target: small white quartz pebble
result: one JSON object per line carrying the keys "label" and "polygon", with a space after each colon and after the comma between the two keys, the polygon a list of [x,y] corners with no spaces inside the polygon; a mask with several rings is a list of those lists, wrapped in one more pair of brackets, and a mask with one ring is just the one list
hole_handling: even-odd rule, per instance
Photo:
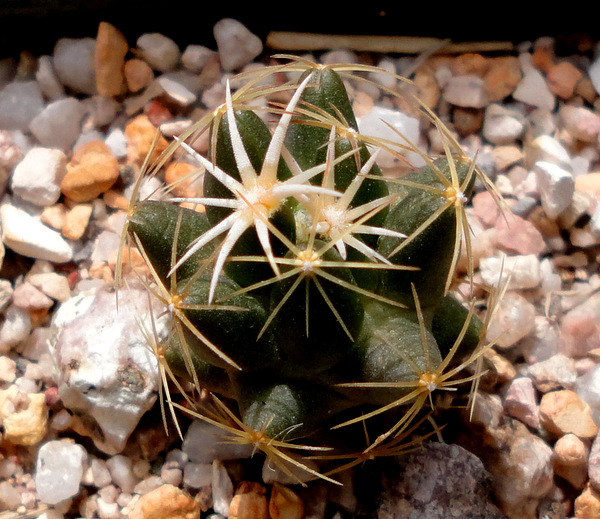
{"label": "small white quartz pebble", "polygon": [[508,348],[513,346],[520,340],[529,335],[534,329],[534,319],[536,312],[535,306],[517,292],[507,292],[499,303],[491,320],[487,332],[487,341],[494,341],[495,345],[500,348]]}
{"label": "small white quartz pebble", "polygon": [[113,455],[106,461],[106,465],[111,475],[112,482],[125,492],[133,492],[135,487],[139,480],[133,470],[133,463],[131,459],[121,454]]}
{"label": "small white quartz pebble", "polygon": [[31,331],[32,327],[31,317],[28,311],[19,308],[15,305],[11,304],[4,313],[4,320],[0,328],[0,353],[6,353],[14,346],[20,343],[26,339]]}
{"label": "small white quartz pebble", "polygon": [[223,18],[214,25],[213,32],[220,58],[222,68],[226,71],[230,71],[238,69],[249,63],[263,51],[263,44],[259,37],[252,33],[240,22],[231,18]]}
{"label": "small white quartz pebble", "polygon": [[187,462],[183,468],[183,482],[185,486],[196,489],[210,485],[212,481],[212,464],[208,463],[199,463]]}
{"label": "small white quartz pebble", "polygon": [[507,283],[508,289],[530,289],[537,288],[540,284],[541,280],[540,267],[540,262],[537,256],[533,254],[526,255],[494,256],[480,259],[480,271],[482,279],[486,285],[496,287]]}
{"label": "small white quartz pebble", "polygon": [[66,155],[62,149],[46,147],[33,147],[16,166],[11,177],[11,188],[14,194],[26,201],[41,206],[48,206],[57,202],[61,195],[60,184],[66,173]]}
{"label": "small white quartz pebble", "polygon": [[490,101],[485,89],[485,84],[482,78],[474,75],[459,75],[451,78],[445,86],[443,93],[444,99],[449,103],[460,107],[479,108],[485,107]]}
{"label": "small white quartz pebble", "polygon": [[82,446],[69,439],[47,441],[38,449],[34,478],[38,497],[45,504],[54,505],[73,497],[79,493],[80,486],[87,460],[87,452]]}
{"label": "small white quartz pebble", "polygon": [[166,36],[159,33],[144,33],[136,41],[138,55],[154,69],[161,72],[166,72],[175,68],[180,59],[180,50],[177,44],[171,39]]}
{"label": "small white quartz pebble", "polygon": [[214,511],[227,517],[229,514],[229,506],[233,496],[234,486],[225,466],[221,462],[216,460],[212,464],[212,485],[213,507]]}
{"label": "small white quartz pebble", "polygon": [[575,183],[572,174],[557,164],[550,162],[540,160],[535,163],[534,168],[536,175],[538,190],[540,194],[542,206],[547,216],[552,219],[557,218],[559,214],[569,207],[573,198]]}
{"label": "small white quartz pebble", "polygon": [[89,37],[83,38],[62,38],[57,41],[53,51],[53,61],[54,69],[58,78],[63,85],[77,93],[93,95],[97,93],[96,81],[94,63],[94,58],[96,43],[95,38]]}
{"label": "small white quartz pebble", "polygon": [[205,46],[191,44],[186,47],[181,57],[181,61],[184,67],[192,72],[199,73],[201,72],[210,59],[217,55],[215,51]]}
{"label": "small white quartz pebble", "polygon": [[30,122],[29,129],[36,138],[43,146],[69,150],[79,135],[81,130],[81,123],[84,113],[83,107],[80,101],[74,97],[66,97],[51,102]]}
{"label": "small white quartz pebble", "polygon": [[185,435],[181,448],[187,455],[190,461],[197,463],[209,463],[216,459],[224,460],[248,458],[252,455],[253,445],[239,445],[224,441],[226,434],[219,428],[201,421],[197,420],[191,423]]}
{"label": "small white quartz pebble", "polygon": [[42,259],[58,263],[64,263],[70,261],[73,257],[73,248],[58,232],[46,226],[39,220],[20,207],[11,203],[5,202],[0,209],[2,224],[3,241],[5,245],[21,255],[38,259]]}

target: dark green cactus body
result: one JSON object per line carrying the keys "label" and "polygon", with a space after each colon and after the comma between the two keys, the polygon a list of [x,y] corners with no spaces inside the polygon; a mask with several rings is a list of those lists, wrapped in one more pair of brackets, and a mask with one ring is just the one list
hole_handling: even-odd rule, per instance
{"label": "dark green cactus body", "polygon": [[[316,274],[305,275],[293,292],[289,292],[298,280],[300,273],[279,283],[273,288],[271,298],[271,311],[275,310],[286,297],[285,302],[277,312],[270,326],[278,341],[281,369],[286,373],[295,376],[300,372],[304,376],[327,369],[342,359],[347,353],[361,329],[364,311],[361,298],[357,293]],[[351,286],[355,284],[350,269],[342,267],[319,267]],[[321,258],[326,261],[341,262],[341,258],[332,247]],[[314,245],[316,250],[324,244],[317,240]]]}
{"label": "dark green cactus body", "polygon": [[[205,213],[182,209],[169,202],[146,202],[137,204],[128,224],[129,232],[143,248],[159,282],[179,305],[172,319],[178,319],[164,355],[175,374],[189,379],[192,368],[202,387],[236,401],[243,427],[282,441],[291,441],[335,424],[336,416],[356,427],[364,412],[377,416],[373,409],[390,409],[417,395],[421,406],[429,401],[427,392],[449,384],[443,373],[448,367],[445,357],[456,349],[456,361],[469,357],[479,346],[484,325],[473,315],[459,346],[454,348],[469,311],[445,293],[454,263],[462,206],[471,192],[475,178],[466,160],[444,157],[402,179],[411,185],[401,187],[393,205],[387,206],[388,184],[376,164],[365,179],[356,176],[372,155],[360,138],[352,105],[340,76],[329,67],[310,69],[311,78],[301,97],[285,137],[286,150],[278,157],[277,182],[271,193],[275,202],[268,213],[270,249],[258,238],[265,214],[242,210],[268,207],[260,197],[260,204],[222,207],[222,200],[242,200],[217,179],[214,168],[204,174]],[[240,178],[240,154],[245,151],[258,177],[273,137],[270,129],[256,113],[248,109],[234,111],[230,105],[214,130],[214,155],[208,158],[221,170],[240,182],[240,190],[254,195],[254,183]],[[339,199],[323,189],[323,173],[300,183],[282,159],[288,151],[303,171],[325,164],[333,120],[337,121],[335,156],[356,151],[334,167],[334,187],[341,193],[362,179],[359,190],[349,192],[350,217],[334,204]],[[234,241],[222,230],[172,274],[174,264],[200,237],[228,218],[242,222]],[[361,222],[371,227],[353,233],[352,223],[363,205],[386,199],[380,211]],[[235,148],[227,120],[233,115],[245,149]],[[319,212],[326,202],[335,215],[342,214],[337,228]],[[414,267],[411,271],[391,268],[383,260],[399,266]],[[339,241],[340,229],[346,230],[343,246]],[[387,231],[406,234],[403,239]],[[383,417],[374,428],[385,426]],[[224,265],[217,273],[214,264]],[[264,176],[266,185],[274,178]],[[261,214],[260,223],[252,215]],[[451,171],[448,160],[457,167]]]}
{"label": "dark green cactus body", "polygon": [[[172,204],[155,201],[146,201],[136,203],[133,214],[129,217],[128,228],[130,235],[136,235],[156,272],[164,285],[168,286],[170,282],[169,272],[173,266],[172,259],[173,251],[177,260],[182,256],[195,239],[211,228],[206,214]],[[200,250],[178,268],[177,279],[185,279],[191,277],[200,269],[205,268],[205,262],[210,256],[214,249],[211,245]]]}

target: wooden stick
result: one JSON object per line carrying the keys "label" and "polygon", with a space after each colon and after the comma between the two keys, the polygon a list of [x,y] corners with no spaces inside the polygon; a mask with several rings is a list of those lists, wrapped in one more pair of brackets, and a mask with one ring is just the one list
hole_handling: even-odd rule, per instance
{"label": "wooden stick", "polygon": [[308,51],[338,49],[342,48],[357,51],[387,53],[418,54],[428,51],[432,48],[438,48],[438,52],[450,53],[511,51],[515,48],[512,42],[502,41],[453,43],[449,40],[429,37],[418,37],[367,35],[347,35],[323,34],[300,32],[272,31],[267,35],[266,46],[277,50],[298,51],[302,50]]}

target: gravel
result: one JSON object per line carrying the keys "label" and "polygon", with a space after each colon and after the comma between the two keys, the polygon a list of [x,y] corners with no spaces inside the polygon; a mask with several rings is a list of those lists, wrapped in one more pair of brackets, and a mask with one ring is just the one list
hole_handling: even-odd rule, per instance
{"label": "gravel", "polygon": [[[111,294],[118,244],[134,176],[148,152],[157,127],[164,132],[158,151],[202,114],[224,102],[224,82],[237,72],[266,65],[277,51],[230,17],[214,24],[214,46],[184,45],[162,34],[147,32],[132,42],[114,26],[102,21],[95,36],[60,38],[49,55],[0,60],[0,176],[2,235],[0,250],[0,423],[0,517],[91,518],[227,517],[231,510],[257,505],[256,519],[286,511],[288,517],[407,517],[411,511],[424,517],[591,518],[600,516],[600,215],[600,46],[560,48],[552,36],[514,43],[509,51],[489,54],[477,48],[438,54],[380,53],[348,49],[306,50],[307,55],[322,63],[367,63],[410,75],[418,93],[452,128],[464,149],[474,157],[506,200],[504,216],[480,185],[467,212],[473,230],[476,286],[495,287],[510,274],[507,290],[487,331],[495,346],[487,361],[495,372],[483,378],[472,416],[460,411],[450,413],[446,443],[433,443],[389,467],[345,473],[343,490],[322,482],[296,486],[267,463],[244,474],[252,450],[221,443],[219,433],[200,421],[185,425],[182,439],[165,435],[157,407],[157,367],[130,312],[107,322],[116,302]],[[419,115],[380,88],[350,79],[349,85],[361,129],[386,137],[391,127],[436,153],[442,150],[439,142]],[[391,177],[403,173],[403,161],[384,155],[380,164]],[[131,286],[127,305],[147,301]],[[386,76],[382,76],[388,89],[408,88]],[[149,194],[164,181],[155,177],[143,189]],[[484,306],[488,291],[477,292]],[[378,511],[373,495],[383,496]]]}

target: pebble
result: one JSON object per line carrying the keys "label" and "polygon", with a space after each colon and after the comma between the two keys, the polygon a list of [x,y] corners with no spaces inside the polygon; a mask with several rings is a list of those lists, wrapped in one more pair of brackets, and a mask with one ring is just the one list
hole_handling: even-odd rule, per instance
{"label": "pebble", "polygon": [[45,98],[52,100],[58,99],[66,95],[65,89],[59,80],[54,69],[53,60],[52,56],[46,55],[38,57],[38,65],[35,76],[38,85]]}
{"label": "pebble", "polygon": [[490,102],[495,102],[503,100],[512,94],[523,76],[518,58],[514,56],[500,56],[487,60],[488,68],[483,77],[485,84],[485,88]]}
{"label": "pebble", "polygon": [[101,141],[94,140],[83,145],[76,150],[67,165],[67,172],[61,183],[61,191],[67,197],[76,202],[84,202],[92,200],[109,189],[119,179],[119,163],[106,144]]}
{"label": "pebble", "polygon": [[489,488],[489,476],[480,460],[467,450],[457,445],[447,445],[443,443],[429,443],[402,457],[389,469],[393,477],[383,479],[384,490],[376,516],[382,519],[391,519],[395,517],[426,517],[430,519],[441,519],[449,517],[477,517],[483,519],[499,519],[504,517],[488,497],[485,488]]}
{"label": "pebble", "polygon": [[93,95],[97,93],[95,70],[94,64],[95,58],[96,39],[91,37],[77,38],[65,38],[59,39],[55,45],[53,52],[53,64],[58,78],[63,85],[68,89],[76,93],[81,94]]}
{"label": "pebble", "polygon": [[494,225],[495,235],[495,241],[498,248],[508,254],[516,256],[527,257],[530,262],[533,269],[535,269],[531,256],[537,257],[543,253],[547,247],[545,240],[541,233],[532,222],[511,212],[506,211],[498,216]]}
{"label": "pebble", "polygon": [[[65,407],[75,411],[81,416],[87,416],[96,427],[85,431],[99,449],[109,454],[116,454],[122,451],[129,437],[144,413],[152,407],[156,399],[157,378],[155,358],[147,346],[144,335],[140,332],[138,315],[147,315],[148,307],[144,289],[134,284],[119,291],[118,313],[116,309],[117,299],[109,286],[102,286],[95,292],[70,299],[59,307],[53,317],[53,324],[59,329],[56,341],[51,347],[51,352],[56,361],[58,391]],[[116,317],[108,324],[104,316],[110,313]],[[165,333],[158,322],[158,333]],[[149,327],[149,323],[145,321],[144,326]]]}
{"label": "pebble", "polygon": [[588,462],[589,448],[579,437],[574,434],[570,433],[563,436],[557,440],[553,448],[554,452],[553,467],[556,474],[565,479],[575,488],[579,489],[583,489],[588,478]]}
{"label": "pebble", "polygon": [[483,108],[488,105],[489,99],[485,87],[485,83],[483,79],[475,75],[466,74],[452,77],[445,86],[442,92],[443,99],[447,102],[458,107],[471,108]]}
{"label": "pebble", "polygon": [[271,487],[271,495],[269,501],[269,512],[271,519],[301,519],[305,517],[306,506],[302,499],[291,489],[276,483]]}
{"label": "pebble", "polygon": [[44,109],[44,100],[39,86],[36,81],[15,81],[6,85],[0,92],[0,129],[7,130],[17,130],[28,131],[30,122]]}
{"label": "pebble", "polygon": [[149,64],[152,69],[161,72],[167,72],[174,69],[179,62],[181,54],[179,47],[171,38],[159,33],[145,33],[140,35],[136,42],[136,47],[137,55]]}
{"label": "pebble", "polygon": [[574,95],[578,82],[582,79],[583,73],[573,64],[567,61],[564,61],[550,66],[546,74],[546,79],[549,89],[553,94],[562,99],[569,99]]}
{"label": "pebble", "polygon": [[5,390],[0,390],[0,419],[4,430],[3,439],[15,445],[30,446],[38,444],[44,437],[47,430],[48,410],[44,393],[32,393],[28,394],[21,391],[14,383]]}
{"label": "pebble", "polygon": [[574,500],[574,511],[576,519],[595,519],[600,516],[600,493],[594,489],[591,485],[587,485],[582,493]]}
{"label": "pebble", "polygon": [[218,49],[221,66],[224,71],[231,71],[239,69],[261,54],[263,50],[263,44],[260,38],[248,30],[242,23],[235,19],[231,18],[223,18],[215,23],[213,27],[213,33]]}
{"label": "pebble", "polygon": [[36,217],[30,214],[26,210],[6,200],[0,208],[0,213],[2,221],[2,238],[4,245],[21,255],[33,258],[47,260],[56,263],[67,263],[73,258],[74,251],[72,245],[57,232],[45,225]]}
{"label": "pebble", "polygon": [[5,383],[11,383],[15,380],[17,373],[17,368],[16,361],[11,358],[4,355],[0,357],[0,382]]}
{"label": "pebble", "polygon": [[[124,134],[127,141],[127,159],[129,163],[140,166],[147,157],[156,138],[157,132],[157,127],[152,123],[147,115],[142,114],[135,117],[127,123],[124,130]],[[151,161],[154,160],[164,151],[168,144],[166,140],[161,136],[158,140],[151,156]]]}
{"label": "pebble", "polygon": [[60,184],[66,172],[67,155],[60,149],[36,146],[28,151],[22,159],[16,166],[11,176],[10,186],[13,193],[23,200],[39,206],[48,206],[56,203],[61,196]]}
{"label": "pebble", "polygon": [[183,468],[183,482],[186,487],[197,489],[210,486],[212,479],[212,463],[201,463],[187,462]]}
{"label": "pebble", "polygon": [[578,395],[575,391],[566,389],[549,392],[543,395],[540,401],[540,416],[542,423],[547,431],[551,434],[559,437],[571,433],[576,435],[582,439],[589,439],[594,437],[597,433],[598,429],[592,417],[590,406],[583,400]]}
{"label": "pebble", "polygon": [[123,34],[115,27],[111,24],[103,21],[99,23],[96,39],[95,56],[94,54],[95,61],[94,65],[95,69],[96,85],[97,90],[100,95],[110,97],[118,96],[124,94],[126,87],[123,70],[125,61],[125,56],[129,50],[129,46],[127,41]]}
{"label": "pebble", "polygon": [[200,509],[198,504],[191,496],[181,489],[169,484],[165,484],[141,496],[132,508],[131,512],[128,516],[132,519],[163,519],[167,518],[188,519],[197,519],[200,515]]}
{"label": "pebble", "polygon": [[61,231],[62,235],[71,240],[78,240],[82,238],[89,224],[93,209],[91,203],[80,203],[75,205],[69,209],[65,216]]}
{"label": "pebble", "polygon": [[214,511],[227,517],[229,513],[230,504],[234,494],[234,489],[232,481],[228,473],[226,468],[221,461],[215,459],[212,463],[212,480],[211,484],[212,488],[213,504]]}
{"label": "pebble", "polygon": [[536,311],[534,305],[516,291],[508,291],[498,304],[487,330],[487,340],[493,342],[499,348],[504,349],[512,347],[522,339],[534,331],[534,319]]}
{"label": "pebble", "polygon": [[61,302],[67,301],[71,296],[71,291],[67,276],[66,276],[53,271],[51,272],[44,272],[34,273],[28,276],[27,280],[34,286],[41,290],[42,292],[56,301]]}
{"label": "pebble", "polygon": [[[381,106],[376,106],[366,115],[358,120],[359,132],[385,139],[392,140],[398,139],[399,135],[414,143],[419,141],[421,128],[419,120],[404,113]],[[385,150],[378,154],[378,164],[383,168],[393,168],[399,165],[400,159],[396,158],[389,152]],[[412,161],[421,162],[414,152],[398,150],[398,151]]]}
{"label": "pebble", "polygon": [[506,391],[504,398],[504,408],[508,415],[518,419],[533,429],[537,429],[540,424],[539,410],[534,386],[530,377],[518,377],[512,380]]}
{"label": "pebble", "polygon": [[[42,502],[49,505],[55,505],[74,497],[79,491],[88,456],[85,448],[69,439],[51,440],[43,444],[38,450],[34,476],[37,495]],[[61,477],[56,476],[61,473]]]}
{"label": "pebble", "polygon": [[133,93],[139,92],[150,85],[154,79],[154,72],[148,63],[141,59],[133,58],[127,60],[124,65],[124,76],[128,90]]}
{"label": "pebble", "polygon": [[571,203],[575,187],[574,179],[571,173],[560,166],[551,162],[540,160],[535,163],[534,169],[541,198],[542,206],[548,217],[555,220]]}
{"label": "pebble", "polygon": [[551,162],[564,167],[568,167],[571,160],[570,154],[563,144],[553,136],[548,134],[541,134],[525,144],[525,154],[528,165],[532,167],[539,161]]}
{"label": "pebble", "polygon": [[106,467],[110,474],[112,482],[124,492],[130,493],[133,492],[139,480],[134,472],[132,459],[123,455],[117,454],[110,457],[106,461]]}
{"label": "pebble", "polygon": [[52,101],[46,105],[42,111],[32,119],[29,125],[30,130],[37,140],[42,146],[61,149],[64,151],[69,151],[80,133],[81,129],[81,124],[84,113],[82,104],[77,98],[69,96]]}
{"label": "pebble", "polygon": [[532,254],[526,255],[518,255],[502,256],[498,255],[481,259],[479,264],[481,277],[485,284],[491,287],[496,287],[506,285],[508,290],[517,290],[537,288],[540,284],[541,280],[540,271],[540,262],[537,256]]}
{"label": "pebble", "polygon": [[215,459],[220,460],[243,459],[248,458],[252,455],[253,449],[253,445],[238,445],[224,441],[227,436],[226,432],[216,426],[204,422],[200,420],[196,420],[191,423],[184,436],[182,447],[183,452],[188,456],[189,460],[197,464],[209,464]]}
{"label": "pebble", "polygon": [[565,129],[573,139],[587,143],[595,143],[600,133],[600,115],[596,112],[584,106],[578,106],[566,105],[560,108],[559,115],[560,121]]}
{"label": "pebble", "polygon": [[556,98],[550,89],[543,74],[538,70],[534,68],[528,68],[512,93],[514,99],[531,106],[546,109],[551,111],[555,108],[556,102]]}
{"label": "pebble", "polygon": [[181,64],[188,70],[195,73],[201,73],[208,62],[218,55],[217,52],[203,45],[190,44],[185,49],[181,57]]}
{"label": "pebble", "polygon": [[511,144],[522,137],[526,129],[526,120],[521,114],[513,110],[506,108],[501,104],[493,103],[486,107],[483,127],[482,132],[483,137],[493,144],[498,145]]}
{"label": "pebble", "polygon": [[574,359],[558,353],[543,360],[533,362],[528,366],[527,371],[533,382],[537,390],[544,393],[560,389],[574,389],[577,378],[577,373]]}
{"label": "pebble", "polygon": [[269,504],[266,495],[266,489],[261,485],[257,483],[247,482],[241,482],[237,488],[229,506],[228,515],[229,519],[270,519],[269,508]]}
{"label": "pebble", "polygon": [[33,285],[26,280],[22,283],[17,285],[13,291],[12,300],[13,304],[21,309],[30,310],[49,309],[54,303],[54,301]]}

